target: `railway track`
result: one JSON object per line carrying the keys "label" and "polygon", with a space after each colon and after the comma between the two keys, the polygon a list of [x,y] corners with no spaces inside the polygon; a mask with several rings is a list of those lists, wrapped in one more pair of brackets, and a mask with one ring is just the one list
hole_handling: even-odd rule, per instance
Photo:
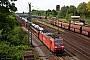
{"label": "railway track", "polygon": [[[70,31],[64,30],[63,34],[62,32],[60,32],[61,34],[59,34],[56,32],[57,30],[54,29],[50,27],[48,27],[44,25],[39,23],[35,23],[46,29],[49,30],[50,32],[54,32],[55,34],[58,34],[60,36],[64,37],[65,38],[65,44],[70,45],[70,47],[68,49],[71,50],[80,60],[84,60],[85,59],[85,60],[90,60],[90,50],[89,51],[90,47],[89,46],[90,46],[90,41],[89,38],[86,37],[69,31]],[[70,49],[71,47],[72,49]],[[67,48],[68,46],[66,47]],[[81,45],[83,45],[81,46]],[[79,52],[77,53],[77,52]],[[83,56],[82,56],[83,55]],[[83,57],[83,58],[82,58]]]}
{"label": "railway track", "polygon": [[[88,38],[79,34],[75,33],[65,30],[63,31],[65,32],[61,32],[61,30],[59,35],[57,32],[57,30],[50,27],[48,27],[45,25],[38,23],[36,24],[41,25],[39,26],[43,27],[47,30],[49,30],[49,31],[54,33],[62,37],[64,37],[65,41],[64,40],[65,44],[65,47],[68,52],[72,54],[72,56],[69,54],[68,54],[61,56],[55,56],[51,53],[50,55],[50,52],[46,52],[50,50],[44,50],[47,48],[44,47],[43,49],[42,47],[44,46],[40,45],[39,45],[41,48],[43,50],[46,55],[47,53],[46,57],[47,55],[48,60],[73,60],[71,59],[76,60],[78,60],[77,58],[79,58],[79,60],[85,60],[90,60],[90,49],[89,51],[90,47],[90,38]],[[37,42],[36,41],[36,43],[37,43]],[[65,52],[66,52],[66,51],[65,50]],[[53,55],[53,56],[52,57],[52,55]]]}
{"label": "railway track", "polygon": [[[40,40],[38,40],[38,38],[35,36],[35,33],[33,35],[36,41],[37,40],[36,43],[38,43],[39,47],[41,46],[42,51],[46,54],[44,57],[46,57],[46,59],[48,59],[48,60],[70,60],[73,59],[73,60],[79,60],[75,58],[71,58],[68,55],[70,55],[71,56],[70,53],[66,53],[67,56],[62,56],[62,55],[58,56],[52,53],[51,51],[46,48],[46,46],[44,44],[42,44],[42,42]],[[41,55],[40,57],[42,57]],[[69,54],[67,55],[67,54]]]}
{"label": "railway track", "polygon": [[[68,56],[73,56],[67,51],[65,55],[64,53],[64,56],[59,55],[61,56],[57,56],[48,50],[44,44],[42,44],[42,43],[38,38],[38,36],[37,38],[34,32],[33,33],[33,41],[37,43],[39,45],[34,47],[40,47],[41,50],[42,48],[42,50],[45,54],[45,56],[40,56],[38,57],[43,57],[47,59],[48,60],[69,60],[73,59],[74,60],[78,60],[76,57],[72,58]],[[29,31],[25,28],[23,26],[22,29],[26,31],[27,32]],[[66,51],[66,50],[65,49],[65,51]]]}

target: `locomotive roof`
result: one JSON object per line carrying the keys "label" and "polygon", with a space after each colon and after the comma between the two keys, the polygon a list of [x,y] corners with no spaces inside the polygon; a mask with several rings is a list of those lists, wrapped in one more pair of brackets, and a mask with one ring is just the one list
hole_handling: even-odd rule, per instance
{"label": "locomotive roof", "polygon": [[58,40],[59,38],[60,37],[54,34],[49,34],[46,36],[49,36],[55,39],[57,38]]}
{"label": "locomotive roof", "polygon": [[56,35],[52,33],[44,33],[44,35],[46,35],[49,39],[51,37],[55,39],[59,39],[59,36]]}
{"label": "locomotive roof", "polygon": [[59,35],[58,37],[57,35],[46,30],[42,30],[43,34],[49,38],[51,37],[55,39],[55,40],[59,40],[58,39],[60,40]]}

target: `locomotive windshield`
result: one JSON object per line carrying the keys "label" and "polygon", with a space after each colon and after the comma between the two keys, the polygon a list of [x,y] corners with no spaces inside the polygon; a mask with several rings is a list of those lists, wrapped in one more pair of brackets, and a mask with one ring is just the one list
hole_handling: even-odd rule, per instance
{"label": "locomotive windshield", "polygon": [[63,44],[63,41],[55,41],[55,45]]}

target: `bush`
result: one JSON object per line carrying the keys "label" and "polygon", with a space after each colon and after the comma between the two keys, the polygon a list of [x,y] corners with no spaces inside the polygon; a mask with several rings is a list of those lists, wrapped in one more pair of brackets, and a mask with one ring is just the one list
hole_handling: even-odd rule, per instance
{"label": "bush", "polygon": [[2,41],[4,42],[0,42],[0,59],[8,59],[6,58],[14,60],[18,60],[22,59],[23,53],[24,51],[28,50],[32,50],[32,48],[30,48],[30,47],[25,45],[15,46],[10,46],[10,43],[8,42]]}
{"label": "bush", "polygon": [[15,27],[13,31],[9,34],[8,33],[7,40],[7,41],[11,43],[12,45],[17,46],[22,44],[23,45],[27,45],[28,44],[28,40],[22,29],[19,27]]}

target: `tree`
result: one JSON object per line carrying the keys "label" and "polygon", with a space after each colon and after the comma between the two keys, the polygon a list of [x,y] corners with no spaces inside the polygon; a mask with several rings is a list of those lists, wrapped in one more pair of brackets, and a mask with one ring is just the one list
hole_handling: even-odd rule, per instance
{"label": "tree", "polygon": [[86,6],[87,6],[87,9],[90,13],[90,1],[89,1]]}
{"label": "tree", "polygon": [[[10,3],[10,0],[0,0],[0,30],[2,30],[1,35],[2,33],[2,40],[6,40],[7,38],[8,33],[10,33],[10,31],[14,29],[14,28],[17,23],[15,22],[17,22],[15,17],[13,13],[11,13],[11,11],[15,11],[14,12],[18,9],[16,8],[14,3]],[[17,0],[12,0],[15,1]]]}
{"label": "tree", "polygon": [[37,15],[36,10],[33,9],[32,11],[32,15],[36,15],[36,13]]}
{"label": "tree", "polygon": [[56,10],[53,9],[52,12],[52,16],[55,17],[56,17],[57,13]]}
{"label": "tree", "polygon": [[74,5],[70,5],[69,9],[68,10],[68,14],[72,14],[75,15],[76,11],[76,7]]}
{"label": "tree", "polygon": [[12,13],[1,13],[0,16],[1,17],[0,20],[0,30],[2,30],[1,35],[2,33],[2,40],[6,40],[7,38],[8,33],[9,33],[13,30],[16,25],[17,27],[17,23],[16,19]]}
{"label": "tree", "polygon": [[87,9],[86,4],[87,3],[83,2],[79,4],[77,8],[77,11],[84,20],[88,14],[88,9],[87,11],[86,7]]}
{"label": "tree", "polygon": [[[3,59],[5,60],[6,60],[8,59],[6,58],[10,58],[8,60],[18,60],[22,60],[23,52],[26,50],[31,50],[33,49],[25,45],[21,45],[17,46],[10,45],[10,43],[5,41],[1,41],[3,42],[0,42],[0,58],[5,58]],[[2,60],[2,59],[1,59],[1,60]]]}
{"label": "tree", "polygon": [[60,12],[61,11],[57,12],[57,16],[56,17],[57,19],[62,18]]}
{"label": "tree", "polygon": [[62,7],[61,8],[60,13],[60,17],[65,18],[67,16],[68,6],[64,6]]}
{"label": "tree", "polygon": [[[8,9],[8,11],[15,11],[13,12],[17,11],[17,8],[16,8],[14,3],[10,3],[10,0],[0,0],[0,6],[4,7]],[[18,1],[16,0],[11,0],[11,2],[14,1]]]}
{"label": "tree", "polygon": [[[4,58],[4,60],[8,60],[6,59],[11,60],[22,60],[23,52],[26,50],[31,50],[32,48],[31,49],[28,45],[27,47],[28,41],[26,35],[24,34],[22,29],[19,27],[17,26],[19,26],[15,15],[13,14],[15,13],[11,13],[16,11],[16,9],[15,4],[13,3],[8,2],[11,1],[9,0],[0,0],[0,58],[2,60],[1,58]],[[10,0],[12,1],[16,1],[17,0]]]}
{"label": "tree", "polygon": [[19,28],[21,27],[15,27],[14,30],[10,31],[12,32],[8,34],[7,37],[7,41],[11,43],[10,44],[14,45],[15,46],[22,45],[20,44],[24,45],[27,45],[28,41],[27,37],[25,35],[22,30],[22,29]]}
{"label": "tree", "polygon": [[10,6],[10,10],[14,12],[18,10],[17,9],[15,6],[15,3],[12,3]]}
{"label": "tree", "polygon": [[49,8],[47,11],[47,16],[51,15],[52,13],[52,12]]}

